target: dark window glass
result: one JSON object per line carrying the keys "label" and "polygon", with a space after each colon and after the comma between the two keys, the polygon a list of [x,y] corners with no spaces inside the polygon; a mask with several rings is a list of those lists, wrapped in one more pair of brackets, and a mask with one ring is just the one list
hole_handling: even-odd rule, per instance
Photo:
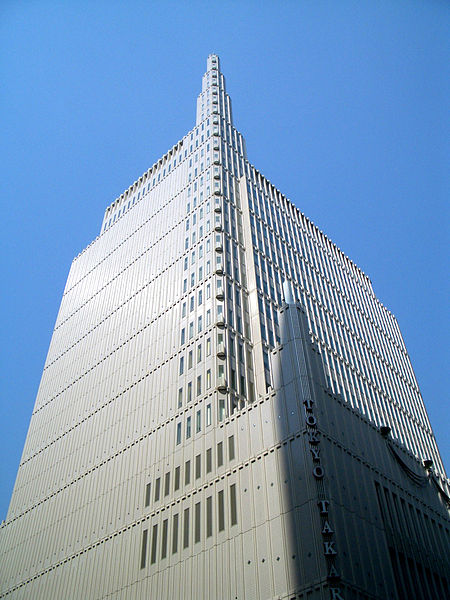
{"label": "dark window glass", "polygon": [[146,563],[147,543],[148,534],[148,530],[146,528],[143,532],[142,538],[141,557],[140,567],[141,569],[145,567]]}
{"label": "dark window glass", "polygon": [[156,562],[157,542],[158,526],[156,523],[153,527],[152,533],[152,537],[151,558],[151,564],[153,564]]}
{"label": "dark window glass", "polygon": [[187,548],[189,545],[189,508],[184,509],[184,521],[183,542],[183,548]]}

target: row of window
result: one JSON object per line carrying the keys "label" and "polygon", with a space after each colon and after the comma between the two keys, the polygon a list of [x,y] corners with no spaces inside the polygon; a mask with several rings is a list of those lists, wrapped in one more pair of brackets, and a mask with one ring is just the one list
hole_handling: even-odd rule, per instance
{"label": "row of window", "polygon": [[[150,541],[150,564],[154,564],[159,560],[167,559],[169,552],[176,555],[181,545],[183,550],[187,549],[192,543],[192,536],[194,545],[198,543],[203,539],[213,537],[213,502],[214,496],[206,496],[203,508],[201,501],[195,503],[192,512],[190,506],[171,516],[171,533],[169,529],[169,518],[163,519],[161,524],[155,523],[151,529],[151,540],[149,540],[149,530],[145,529],[142,534],[140,564],[141,569],[145,568],[147,560],[148,545]],[[216,520],[218,533],[225,530],[225,505],[226,501],[225,490],[218,490],[216,497]],[[228,491],[229,521],[230,528],[238,523],[237,508],[236,484],[230,484]]]}
{"label": "row of window", "polygon": [[[163,497],[169,496],[172,491],[171,484],[172,471],[166,471],[163,480],[160,476],[154,481],[153,502],[158,502]],[[202,455],[198,453],[195,457],[193,478],[198,481],[202,476]],[[216,464],[217,468],[224,466],[224,450],[223,441],[217,443],[216,448]],[[213,468],[213,463],[212,448],[207,448],[205,455],[205,474],[211,473]],[[173,492],[179,491],[181,486],[181,466],[177,466],[174,471],[173,476]],[[184,466],[184,473],[183,478],[185,487],[191,484],[191,460],[186,460]],[[234,435],[228,436],[228,459],[231,463],[235,458],[235,448]],[[152,500],[152,485],[150,481],[145,488],[145,508],[149,507]],[[207,425],[211,415],[211,405],[207,406]]]}

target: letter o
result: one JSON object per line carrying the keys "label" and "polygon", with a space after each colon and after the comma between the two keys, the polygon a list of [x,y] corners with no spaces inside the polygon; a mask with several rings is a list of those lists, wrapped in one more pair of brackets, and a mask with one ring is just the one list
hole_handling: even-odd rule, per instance
{"label": "letter o", "polygon": [[322,479],[324,476],[324,470],[321,465],[317,465],[313,470],[313,474],[316,479]]}
{"label": "letter o", "polygon": [[306,417],[306,424],[312,427],[315,427],[317,423],[317,421],[314,415],[312,414],[308,414]]}

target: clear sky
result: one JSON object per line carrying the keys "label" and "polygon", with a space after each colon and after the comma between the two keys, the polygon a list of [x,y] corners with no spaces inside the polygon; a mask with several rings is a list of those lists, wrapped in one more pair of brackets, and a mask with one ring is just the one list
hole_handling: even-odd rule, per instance
{"label": "clear sky", "polygon": [[157,2],[2,0],[0,8],[0,196],[2,220],[1,301],[0,518],[5,517],[55,319],[71,261],[98,234],[105,207],[194,126],[196,101],[209,52],[218,52],[233,104],[235,125],[246,137],[249,160],[308,216],[371,277],[376,295],[397,316],[446,466],[450,456],[448,396],[448,270],[449,126],[450,3],[430,0],[389,1],[213,1]]}

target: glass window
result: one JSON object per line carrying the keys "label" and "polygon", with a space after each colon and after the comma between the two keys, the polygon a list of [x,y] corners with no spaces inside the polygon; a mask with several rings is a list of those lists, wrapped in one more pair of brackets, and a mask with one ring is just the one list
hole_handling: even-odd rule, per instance
{"label": "glass window", "polygon": [[149,483],[146,485],[145,494],[145,507],[147,507],[150,505],[151,491],[151,483]]}
{"label": "glass window", "polygon": [[183,392],[182,388],[179,388],[178,393],[178,407],[179,409],[182,405],[182,398]]}
{"label": "glass window", "polygon": [[178,546],[178,527],[179,517],[178,513],[173,516],[172,542],[172,552],[173,554],[177,552]]}
{"label": "glass window", "polygon": [[154,500],[155,502],[159,501],[160,495],[160,478],[157,478],[155,484],[155,493]]}
{"label": "glass window", "polygon": [[206,389],[209,389],[211,386],[211,371],[209,368],[206,373]]}
{"label": "glass window", "polygon": [[181,331],[181,344],[182,346],[185,342],[185,329],[184,327]]}
{"label": "glass window", "polygon": [[195,478],[197,479],[201,477],[201,454],[197,454],[195,458]]}
{"label": "glass window", "polygon": [[184,519],[183,540],[183,548],[187,548],[189,545],[189,508],[184,509]]}
{"label": "glass window", "polygon": [[211,404],[208,404],[206,408],[206,426],[211,426],[212,416]]}
{"label": "glass window", "polygon": [[212,471],[212,449],[210,448],[208,448],[206,452],[206,472],[209,473]]}
{"label": "glass window", "polygon": [[187,392],[187,401],[188,403],[191,402],[192,398],[192,383],[190,382],[188,383]]}
{"label": "glass window", "polygon": [[197,433],[201,431],[201,410],[198,410],[196,413],[196,431]]}
{"label": "glass window", "polygon": [[188,354],[188,369],[191,369],[193,365],[193,352],[191,349]]}
{"label": "glass window", "polygon": [[211,352],[211,338],[207,338],[206,343],[206,355],[209,356],[210,356]]}
{"label": "glass window", "polygon": [[179,490],[180,484],[180,466],[177,466],[175,469],[174,482],[174,489],[175,491]]}
{"label": "glass window", "polygon": [[200,343],[197,347],[197,363],[200,363],[202,359],[202,347]]}
{"label": "glass window", "polygon": [[181,442],[181,422],[179,422],[180,423],[177,423],[176,439],[176,443],[178,446]]}
{"label": "glass window", "polygon": [[225,527],[224,518],[224,494],[223,490],[222,490],[218,492],[218,529],[219,531],[223,531]]}
{"label": "glass window", "polygon": [[190,460],[187,460],[185,464],[185,485],[188,485],[190,482]]}
{"label": "glass window", "polygon": [[223,443],[221,442],[220,441],[217,445],[217,466],[219,467],[223,466]]}
{"label": "glass window", "polygon": [[182,375],[184,372],[184,356],[182,356],[181,358],[180,356],[179,371],[179,375]]}
{"label": "glass window", "polygon": [[191,436],[191,416],[188,416],[186,422],[186,439],[189,439]]}

